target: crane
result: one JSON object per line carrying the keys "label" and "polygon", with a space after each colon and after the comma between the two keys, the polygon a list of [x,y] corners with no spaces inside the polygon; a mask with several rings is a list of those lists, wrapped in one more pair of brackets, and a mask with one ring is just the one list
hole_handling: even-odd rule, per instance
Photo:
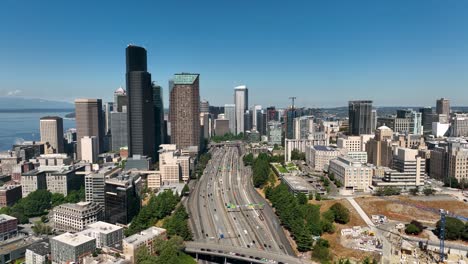
{"label": "crane", "polygon": [[290,97],[288,98],[292,100],[292,109],[296,108],[295,107],[295,104],[294,104],[296,97]]}
{"label": "crane", "polygon": [[440,262],[443,263],[444,261],[444,250],[445,230],[446,216],[447,212],[443,209],[440,209],[440,217],[441,215],[439,236],[440,242],[440,250],[439,248],[440,254]]}

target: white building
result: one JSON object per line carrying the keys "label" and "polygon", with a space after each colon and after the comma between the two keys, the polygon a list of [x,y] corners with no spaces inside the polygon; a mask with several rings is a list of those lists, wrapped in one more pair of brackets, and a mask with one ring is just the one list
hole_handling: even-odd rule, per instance
{"label": "white building", "polygon": [[82,161],[88,162],[91,163],[96,163],[98,160],[99,149],[98,148],[98,138],[94,136],[88,137],[90,136],[86,136],[82,138],[81,139],[81,156]]}
{"label": "white building", "polygon": [[75,204],[71,203],[63,204],[58,206],[53,209],[54,215],[54,228],[58,230],[77,232],[84,230],[88,225],[94,223],[103,219],[104,215],[103,208],[99,205],[95,203],[87,202],[80,202]]}
{"label": "white building", "polygon": [[159,152],[159,161],[161,180],[160,179],[161,184],[165,184],[178,183],[179,181],[188,182],[190,175],[190,156],[181,153],[181,151],[177,150],[176,145],[170,144],[161,144]]}
{"label": "white building", "polygon": [[300,116],[302,117],[297,117],[293,119],[293,135],[294,139],[309,139],[312,134],[313,136],[315,129],[314,120],[314,116]]}
{"label": "white building", "polygon": [[117,247],[122,244],[122,241],[124,237],[123,228],[119,226],[104,222],[100,221],[88,225],[86,229],[78,233],[86,236],[91,237],[96,239],[96,248],[111,247]]}
{"label": "white building", "polygon": [[244,133],[244,114],[245,112],[248,108],[248,90],[247,86],[243,85],[235,87],[234,98],[235,107],[236,127],[236,134],[243,133]]}
{"label": "white building", "polygon": [[164,238],[166,235],[166,230],[161,228],[151,227],[138,233],[123,239],[123,252],[125,259],[130,261],[132,263],[136,263],[135,257],[138,250],[143,247],[147,248],[149,253],[152,254],[155,252],[153,246],[157,238]]}
{"label": "white building", "polygon": [[268,124],[268,143],[271,145],[276,145],[274,144],[281,145],[282,143],[282,126],[280,122],[278,121],[270,121]]}
{"label": "white building", "polygon": [[318,146],[306,146],[306,161],[310,167],[311,167],[316,171],[324,171],[328,167],[329,161],[345,153],[347,151],[341,149],[334,148],[327,146],[316,145]]}
{"label": "white building", "polygon": [[349,157],[344,157],[340,156],[335,159],[330,160],[329,169],[329,174],[333,173],[336,179],[340,181],[345,189],[349,190],[353,190],[366,191],[372,185],[372,181],[373,169],[365,165],[360,162]]}
{"label": "white building", "polygon": [[236,134],[236,113],[235,104],[225,104],[224,109],[224,117],[229,120],[229,127],[230,133],[235,134]]}
{"label": "white building", "polygon": [[28,264],[46,264],[47,262],[50,258],[50,253],[51,251],[49,243],[45,242],[41,242],[33,244],[26,249],[25,258],[25,263]]}
{"label": "white building", "polygon": [[367,163],[368,159],[368,155],[367,152],[363,151],[359,151],[361,152],[347,152],[347,156],[360,162],[364,164]]}
{"label": "white building", "polygon": [[337,139],[337,147],[345,149],[349,152],[357,152],[366,151],[366,143],[372,138],[374,138],[374,135],[370,135],[364,134],[363,135],[355,136],[344,136]]}
{"label": "white building", "polygon": [[432,135],[433,135],[437,138],[448,136],[448,134],[447,132],[449,131],[450,125],[449,123],[433,122],[432,125]]}

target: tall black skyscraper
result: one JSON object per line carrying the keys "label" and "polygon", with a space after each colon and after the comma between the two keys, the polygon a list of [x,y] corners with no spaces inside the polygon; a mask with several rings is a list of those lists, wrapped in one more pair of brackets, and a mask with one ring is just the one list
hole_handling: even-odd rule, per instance
{"label": "tall black skyscraper", "polygon": [[372,101],[368,100],[363,100],[359,101],[349,101],[349,134],[351,135],[372,134]]}
{"label": "tall black skyscraper", "polygon": [[162,95],[162,87],[158,85],[153,83],[152,87],[153,93],[154,118],[155,134],[155,146],[156,152],[159,148],[159,144],[160,145],[164,143],[164,111]]}
{"label": "tall black skyscraper", "polygon": [[129,45],[126,49],[126,77],[128,100],[128,139],[129,155],[144,155],[150,157],[155,158],[155,141],[154,137],[155,133],[154,118],[153,92],[150,73],[147,72],[147,53],[145,49],[137,46]]}

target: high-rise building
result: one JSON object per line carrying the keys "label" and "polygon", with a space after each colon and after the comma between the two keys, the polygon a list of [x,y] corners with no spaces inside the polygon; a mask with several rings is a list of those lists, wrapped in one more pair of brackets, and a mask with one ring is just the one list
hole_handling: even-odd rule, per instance
{"label": "high-rise building", "polygon": [[245,131],[249,131],[252,130],[252,112],[248,110],[246,110],[244,114],[244,119],[243,117],[244,124],[243,126],[244,132],[241,133],[244,133]]}
{"label": "high-rise building", "polygon": [[209,110],[210,106],[208,101],[206,100],[202,100],[200,103],[200,113],[207,113],[211,112]]}
{"label": "high-rise building", "polygon": [[291,108],[286,111],[285,129],[285,138],[290,139],[294,139],[294,119],[298,116],[297,112],[295,108]]}
{"label": "high-rise building", "polygon": [[153,93],[154,115],[154,125],[155,137],[154,135],[155,141],[155,150],[158,150],[160,145],[164,143],[164,108],[162,96],[162,87],[153,83],[152,88],[153,86]]}
{"label": "high-rise building", "polygon": [[126,224],[130,223],[134,216],[137,215],[140,209],[140,199],[136,184],[142,179],[131,174],[126,174],[124,175],[120,175],[116,177],[106,179],[105,184],[105,214],[106,222],[113,224],[117,223],[126,225]]}
{"label": "high-rise building", "polygon": [[375,137],[369,140],[366,145],[366,149],[368,156],[368,162],[375,165],[375,166],[379,166],[390,167],[392,163],[393,159],[392,144],[393,132],[390,128],[385,126],[380,126],[382,127],[377,128],[375,132]]}
{"label": "high-rise building", "polygon": [[371,125],[372,133],[375,132],[377,125],[377,117],[378,119],[377,111],[376,109],[372,109],[371,114]]}
{"label": "high-rise building", "polygon": [[114,106],[113,102],[106,102],[104,105],[104,134],[106,135],[110,133],[111,133],[111,120],[110,115],[114,110]]}
{"label": "high-rise building", "polygon": [[123,107],[127,107],[128,103],[128,97],[126,91],[121,87],[119,87],[114,93],[114,110],[118,112],[122,112],[123,111],[122,109]]}
{"label": "high-rise building", "polygon": [[445,115],[448,117],[450,114],[450,103],[449,99],[443,98],[436,100],[436,113],[439,115]]}
{"label": "high-rise building", "polygon": [[252,127],[257,129],[258,131],[258,129],[257,125],[258,127],[257,120],[258,112],[261,112],[262,110],[262,106],[260,105],[254,105],[252,108],[252,116],[253,118],[252,123]]}
{"label": "high-rise building", "polygon": [[182,149],[191,146],[195,146],[200,147],[200,121],[199,116],[200,110],[199,106],[200,102],[199,93],[199,74],[181,73],[179,74],[175,74],[173,80],[173,86],[170,92],[170,110],[171,136],[171,143],[177,145],[177,148]]}
{"label": "high-rise building", "polygon": [[276,145],[274,144],[281,145],[282,143],[282,126],[280,122],[272,120],[268,122],[268,143],[272,145]]}
{"label": "high-rise building", "polygon": [[235,104],[225,104],[224,109],[224,115],[225,119],[229,120],[229,132],[233,134],[236,134],[236,117]]}
{"label": "high-rise building", "polygon": [[54,150],[55,153],[64,153],[64,143],[63,120],[61,117],[53,116],[48,116],[40,118],[40,126],[41,142],[48,142]]}
{"label": "high-rise building", "polygon": [[111,136],[112,144],[112,150],[119,151],[123,147],[128,147],[128,117],[127,108],[125,105],[122,109],[122,112],[117,112],[115,111],[110,114],[111,118],[111,124],[112,138]]}
{"label": "high-rise building", "polygon": [[456,116],[452,117],[451,122],[450,135],[454,137],[467,137],[468,135],[468,114],[456,114],[454,115]]}
{"label": "high-rise building", "polygon": [[247,130],[244,126],[245,122],[244,121],[244,114],[245,112],[248,108],[248,90],[247,86],[243,85],[235,87],[234,98],[234,102],[236,110],[235,112],[236,120],[236,134],[242,133],[246,130]]}
{"label": "high-rise building", "polygon": [[314,121],[314,117],[312,116],[304,116],[300,117],[297,117],[293,119],[293,138],[296,139],[307,139],[314,134],[314,128],[315,130]]}
{"label": "high-rise building", "polygon": [[421,120],[424,134],[429,133],[431,133],[432,127],[432,123],[436,121],[436,117],[431,107],[422,107],[424,108],[420,108],[419,111],[421,114]]}
{"label": "high-rise building", "polygon": [[279,118],[278,113],[275,107],[273,106],[269,106],[271,107],[267,107],[267,123],[269,123],[271,121],[279,121]]}
{"label": "high-rise building", "polygon": [[97,152],[100,153],[103,146],[103,141],[104,135],[102,103],[101,99],[76,99],[75,104],[77,137],[78,151],[78,159],[82,159],[81,152],[81,139],[84,137],[96,137],[97,141]]}
{"label": "high-rise building", "polygon": [[126,76],[128,99],[128,140],[129,156],[138,155],[144,155],[150,157],[155,158],[155,134],[153,92],[151,81],[151,75],[147,71],[147,53],[146,49],[137,46],[129,45],[126,49]]}
{"label": "high-rise building", "polygon": [[349,134],[351,135],[372,134],[372,101],[368,100],[362,100],[358,101],[349,101]]}
{"label": "high-rise building", "polygon": [[94,136],[88,137],[90,136],[86,136],[82,138],[81,138],[80,142],[81,148],[81,160],[91,163],[97,163],[98,155],[99,154],[98,149],[98,141],[96,137]]}

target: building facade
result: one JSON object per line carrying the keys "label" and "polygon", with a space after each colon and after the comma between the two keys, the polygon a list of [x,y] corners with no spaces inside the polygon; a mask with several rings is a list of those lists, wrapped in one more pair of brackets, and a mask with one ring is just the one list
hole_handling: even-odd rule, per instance
{"label": "building facade", "polygon": [[236,134],[236,113],[235,104],[225,104],[224,109],[224,115],[225,119],[229,120],[229,132],[233,134]]}
{"label": "building facade", "polygon": [[150,254],[154,254],[154,244],[158,238],[164,239],[166,235],[166,230],[161,228],[151,227],[138,233],[123,239],[123,253],[126,259],[132,263],[136,263],[136,259],[135,259],[137,251],[141,248],[146,247],[149,253]]}
{"label": "building facade", "polygon": [[40,118],[40,128],[41,142],[48,142],[54,150],[54,153],[64,153],[64,141],[63,120],[61,117],[53,116],[47,116]]}
{"label": "building facade", "polygon": [[358,191],[367,191],[372,184],[373,169],[363,164],[359,161],[348,157],[337,157],[336,159],[330,160],[329,170],[329,174],[333,173],[336,179],[340,181],[343,185],[345,189],[349,190]]}
{"label": "building facade", "polygon": [[235,115],[236,119],[236,134],[243,133],[247,130],[244,126],[245,122],[244,121],[244,115],[248,108],[248,90],[247,86],[243,85],[235,87],[234,92]]}
{"label": "building facade", "polygon": [[100,99],[75,99],[76,126],[78,147],[78,159],[82,160],[81,151],[81,139],[84,137],[96,137],[97,141],[97,152],[99,153],[103,147],[104,131],[104,124],[103,117],[102,100]]}
{"label": "building facade", "polygon": [[74,203],[76,204],[70,203],[60,205],[54,208],[54,228],[58,230],[74,232],[78,232],[84,230],[88,225],[104,219],[104,213],[103,208],[99,205],[95,203],[87,202]]}
{"label": "building facade", "polygon": [[50,239],[51,251],[51,259],[53,264],[72,263],[82,263],[83,257],[90,255],[95,251],[96,247],[96,239],[86,236],[79,234],[72,234],[67,232],[61,235],[54,237]]}
{"label": "building facade", "polygon": [[359,101],[349,101],[349,134],[351,135],[372,134],[372,101],[368,100],[363,100]]}

